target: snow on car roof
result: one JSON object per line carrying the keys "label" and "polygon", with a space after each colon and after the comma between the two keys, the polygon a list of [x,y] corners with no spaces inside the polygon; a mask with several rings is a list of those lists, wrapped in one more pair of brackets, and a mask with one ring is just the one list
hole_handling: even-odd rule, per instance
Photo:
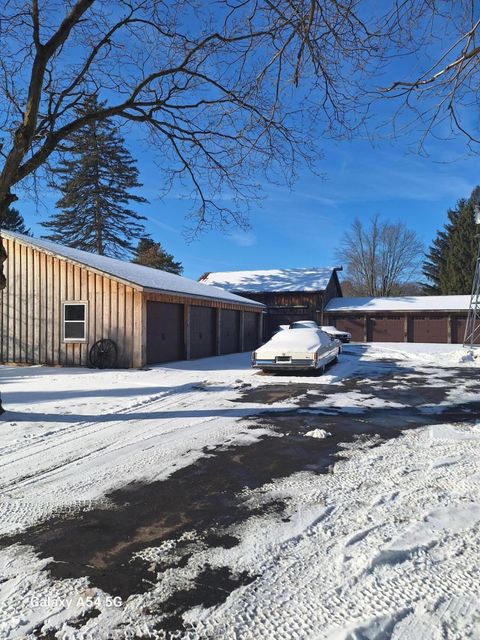
{"label": "snow on car roof", "polygon": [[295,330],[281,331],[277,333],[264,345],[256,351],[264,350],[268,351],[272,349],[291,350],[299,350],[303,349],[310,350],[316,348],[319,344],[323,344],[327,343],[328,339],[324,333],[317,329],[304,327]]}
{"label": "snow on car roof", "polygon": [[317,322],[310,320],[304,320],[300,321],[295,321],[290,324],[290,327],[302,327],[317,328],[318,330],[318,326]]}
{"label": "snow on car roof", "polygon": [[212,272],[204,276],[200,281],[206,284],[225,288],[231,291],[246,292],[297,292],[301,291],[312,292],[325,290],[334,271],[334,267],[319,268],[313,267],[311,268],[295,268],[246,271]]}
{"label": "snow on car roof", "polygon": [[211,287],[190,279],[164,271],[128,262],[113,258],[90,253],[85,251],[65,246],[48,240],[35,238],[7,230],[2,230],[2,236],[16,240],[21,243],[104,273],[118,279],[144,288],[196,297],[220,300],[251,306],[265,306],[260,303],[239,296],[216,287]]}
{"label": "snow on car roof", "polygon": [[356,297],[334,298],[330,300],[325,309],[327,311],[362,311],[366,312],[375,311],[418,311],[441,310],[447,311],[452,310],[468,310],[470,302],[470,296],[466,295],[448,295],[446,296],[414,296],[392,297]]}

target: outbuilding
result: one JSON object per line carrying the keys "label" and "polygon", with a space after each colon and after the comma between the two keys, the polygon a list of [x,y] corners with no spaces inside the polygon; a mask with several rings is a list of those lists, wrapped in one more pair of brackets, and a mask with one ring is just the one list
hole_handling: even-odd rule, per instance
{"label": "outbuilding", "polygon": [[92,345],[106,339],[115,345],[117,367],[141,367],[149,364],[253,350],[261,343],[261,320],[264,307],[261,303],[166,272],[71,248],[55,243],[7,231],[1,231],[8,257],[5,266],[7,286],[0,294],[0,361],[4,363],[19,363],[75,366],[88,365]]}
{"label": "outbuilding", "polygon": [[470,300],[470,296],[464,295],[444,296],[370,297],[343,297],[330,300],[325,310],[326,322],[351,333],[353,341],[366,342],[406,342],[429,343],[463,343]]}
{"label": "outbuilding", "polygon": [[266,308],[264,324],[264,338],[269,338],[278,325],[291,323],[295,321],[312,320],[324,325],[323,316],[325,307],[329,300],[335,297],[342,296],[342,292],[337,273],[342,267],[313,268],[293,268],[247,271],[214,272],[206,273],[200,278],[200,282],[214,286],[221,287],[231,292],[264,304]]}

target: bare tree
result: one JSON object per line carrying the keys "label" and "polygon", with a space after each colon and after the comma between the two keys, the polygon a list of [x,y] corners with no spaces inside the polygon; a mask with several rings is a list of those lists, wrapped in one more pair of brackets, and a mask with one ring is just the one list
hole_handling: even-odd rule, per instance
{"label": "bare tree", "polygon": [[[0,214],[17,198],[15,192],[61,153],[67,138],[89,121],[113,118],[135,127],[140,124],[157,152],[166,187],[178,181],[190,189],[194,229],[210,224],[246,223],[243,214],[248,203],[258,196],[259,184],[281,169],[286,182],[293,180],[298,156],[308,159],[313,126],[322,121],[330,132],[349,123],[362,74],[371,59],[378,57],[381,49],[381,20],[372,15],[369,26],[362,20],[358,0],[238,0],[197,3],[192,0],[48,0],[4,0],[0,22],[0,128],[1,132]],[[89,95],[96,95],[101,108],[79,118],[77,106]],[[6,285],[0,272],[0,288]],[[6,258],[2,247],[0,261]]]}
{"label": "bare tree", "polygon": [[405,21],[401,30],[403,35],[398,52],[416,54],[410,58],[412,64],[403,65],[410,71],[399,78],[398,70],[393,73],[396,79],[379,90],[380,95],[390,99],[396,106],[392,122],[396,133],[402,136],[413,130],[422,150],[428,138],[433,135],[437,138],[445,139],[451,134],[461,133],[466,137],[468,147],[478,152],[480,141],[478,133],[477,112],[480,71],[480,7],[477,0],[457,0],[453,2],[425,1],[423,15],[418,14],[410,31],[411,35],[409,44],[405,39]]}
{"label": "bare tree", "polygon": [[418,274],[423,256],[424,248],[416,233],[406,228],[403,222],[390,223],[381,221],[377,215],[372,217],[368,225],[364,226],[358,218],[353,221],[351,229],[346,232],[337,253],[337,258],[345,263],[350,290],[357,295],[378,296],[398,295],[412,290],[412,279]]}
{"label": "bare tree", "polygon": [[[280,174],[287,183],[293,181],[298,158],[312,159],[314,133],[349,135],[365,118],[371,93],[366,78],[380,73],[397,53],[419,53],[424,45],[426,25],[449,24],[451,36],[470,23],[466,9],[471,2],[460,0],[450,12],[444,11],[452,3],[429,0],[406,0],[384,3],[374,12],[368,0],[229,0],[224,2],[180,0],[4,0],[0,22],[0,156],[0,216],[17,197],[16,192],[34,177],[37,182],[45,165],[55,162],[69,136],[90,120],[115,119],[145,132],[149,144],[157,149],[163,187],[181,183],[192,203],[192,223],[195,231],[208,224],[246,224],[244,213],[259,194],[260,184]],[[461,68],[464,74],[476,64],[475,23],[466,30],[460,62],[446,69]],[[80,119],[76,108],[88,95],[97,95],[102,108]],[[395,82],[388,95],[407,87]],[[0,267],[0,287],[6,286]],[[0,247],[0,265],[6,254]],[[418,89],[421,83],[415,81],[411,91]]]}

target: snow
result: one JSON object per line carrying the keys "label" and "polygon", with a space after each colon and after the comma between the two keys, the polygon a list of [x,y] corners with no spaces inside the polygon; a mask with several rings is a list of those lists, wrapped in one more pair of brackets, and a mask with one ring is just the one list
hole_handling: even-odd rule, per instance
{"label": "snow", "polygon": [[[191,629],[184,637],[193,640],[216,638],[242,640],[384,638],[399,640],[479,637],[480,603],[478,577],[480,563],[480,421],[453,424],[439,420],[438,424],[406,431],[400,437],[384,442],[353,441],[343,446],[331,473],[321,474],[306,470],[242,492],[242,502],[256,514],[231,530],[240,543],[230,548],[202,546],[184,565],[166,570],[151,593],[133,596],[119,607],[108,605],[108,596],[82,579],[52,580],[46,568],[49,558],[39,558],[32,548],[18,545],[0,549],[0,639],[34,640],[34,628],[43,623],[64,640],[125,638],[121,630],[149,629],[147,611],[156,598],[166,598],[180,588],[190,589],[204,566],[228,567],[234,575],[248,570],[256,580],[233,591],[223,603],[210,608],[195,607],[184,616]],[[268,433],[268,428],[247,430],[250,417],[266,408],[264,404],[237,402],[239,389],[269,385],[312,385],[307,412],[327,412],[332,409],[362,413],[371,408],[394,409],[402,404],[375,395],[375,377],[398,366],[413,376],[424,376],[434,388],[448,367],[473,368],[479,363],[474,353],[469,359],[459,345],[384,344],[352,346],[322,378],[288,375],[280,377],[260,375],[250,368],[249,353],[177,363],[149,370],[95,371],[83,369],[1,366],[0,381],[7,411],[0,430],[0,534],[8,534],[47,520],[53,514],[73,513],[105,503],[106,493],[134,481],[150,481],[168,477],[173,471],[207,455],[210,447],[252,442]],[[146,548],[139,553],[155,565],[181,541],[198,539],[195,530],[184,532],[182,540],[167,540],[157,547]],[[77,630],[67,622],[82,613],[81,598],[98,597],[100,614]],[[448,400],[459,404],[475,397],[476,379],[450,390]],[[362,394],[346,382],[355,375],[372,379],[372,395]],[[316,389],[319,382],[339,387],[326,397]],[[292,400],[284,400],[269,410],[299,409]],[[281,516],[267,507],[278,499],[286,505]],[[305,428],[304,436],[318,437],[323,429]]]}
{"label": "snow", "polygon": [[[227,562],[238,571],[247,567],[261,574],[254,583],[231,594],[224,604],[214,608],[189,612],[188,620],[196,631],[192,638],[248,639],[307,638],[347,639],[356,638],[391,638],[406,640],[478,637],[478,618],[480,611],[478,580],[480,540],[480,511],[478,461],[480,450],[480,430],[470,437],[468,447],[456,440],[433,440],[434,427],[406,432],[402,438],[368,450],[360,448],[350,450],[349,455],[330,475],[297,474],[250,493],[251,502],[259,506],[279,497],[292,503],[292,516],[299,512],[311,521],[294,519],[287,526],[278,522],[249,523],[242,532],[243,547],[234,554],[233,550],[214,561]],[[451,457],[454,452],[461,454],[446,467],[435,466],[436,460]],[[445,431],[457,430],[450,425],[442,425]],[[266,540],[263,532],[273,530]]]}
{"label": "snow", "polygon": [[311,292],[322,291],[326,289],[334,271],[332,267],[326,268],[301,268],[220,272],[212,272],[205,276],[201,281],[206,284],[224,288],[230,291],[243,292]]}
{"label": "snow", "polygon": [[329,432],[325,430],[321,429],[315,429],[309,431],[305,433],[305,437],[306,436],[319,439],[324,439],[332,436],[333,435]]}
{"label": "snow", "polygon": [[190,296],[202,298],[228,301],[251,306],[264,307],[261,303],[249,300],[215,287],[208,287],[204,284],[164,271],[76,249],[46,240],[34,238],[10,231],[2,230],[3,236],[48,253],[57,257],[64,258],[77,264],[95,269],[120,280],[144,288],[167,293],[178,293]]}
{"label": "snow", "polygon": [[258,357],[261,357],[263,353],[272,352],[284,352],[291,351],[300,352],[302,351],[313,352],[321,346],[327,346],[332,344],[330,340],[325,334],[318,330],[307,328],[294,328],[296,329],[282,330],[277,333],[265,344],[256,350]]}
{"label": "snow", "polygon": [[388,297],[350,297],[334,298],[328,302],[325,310],[329,312],[338,311],[362,311],[366,312],[375,311],[431,311],[435,310],[440,311],[467,311],[470,304],[470,296],[466,295],[447,295],[445,296],[422,296]]}
{"label": "snow", "polygon": [[460,344],[448,344],[434,343],[430,344],[416,343],[373,343],[368,345],[367,358],[373,358],[382,360],[393,358],[406,363],[410,362],[415,365],[424,365],[440,367],[456,367],[460,366],[473,367],[480,366],[480,354],[475,350],[466,351]]}
{"label": "snow", "polygon": [[263,410],[264,406],[241,403],[232,407],[240,374],[242,383],[256,374],[250,367],[250,353],[173,364],[144,371],[132,370],[102,371],[77,368],[19,367],[0,367],[0,382],[4,404],[8,407],[0,432],[0,452],[2,463],[0,470],[0,535],[13,532],[58,513],[84,508],[93,508],[102,501],[105,494],[134,480],[152,481],[166,477],[174,470],[190,464],[201,455],[204,446],[244,441],[263,435],[261,430],[248,431],[238,419]]}
{"label": "snow", "polygon": [[321,326],[320,329],[326,333],[331,336],[350,336],[352,335],[348,332],[339,330],[335,327],[333,326]]}

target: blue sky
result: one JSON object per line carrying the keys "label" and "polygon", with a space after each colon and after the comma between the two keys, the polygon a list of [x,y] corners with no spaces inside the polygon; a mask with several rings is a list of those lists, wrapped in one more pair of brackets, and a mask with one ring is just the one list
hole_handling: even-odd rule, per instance
{"label": "blue sky", "polygon": [[[264,199],[261,206],[252,206],[250,214],[251,230],[232,229],[227,233],[206,230],[195,242],[187,243],[184,233],[190,206],[177,187],[167,196],[160,200],[163,185],[155,161],[155,151],[147,148],[144,138],[135,139],[135,131],[129,131],[127,139],[132,155],[137,159],[143,188],[140,193],[149,199],[149,205],[137,205],[137,210],[148,218],[146,230],[183,264],[186,277],[197,278],[206,271],[265,268],[337,265],[335,251],[343,234],[356,216],[367,221],[373,214],[379,214],[390,220],[403,220],[409,228],[414,229],[427,246],[446,220],[446,212],[460,197],[468,197],[475,185],[479,183],[478,156],[467,154],[466,141],[459,135],[447,140],[429,139],[428,156],[420,156],[416,147],[420,133],[413,131],[409,136],[393,139],[337,141],[320,136],[316,142],[319,159],[317,169],[324,177],[313,174],[307,167],[298,167],[299,179],[292,189],[275,185],[264,185]],[[31,194],[20,198],[18,206],[35,235],[41,235],[43,230],[38,224],[53,212],[57,195],[45,189],[40,192],[40,203],[34,204]],[[372,87],[389,85],[391,77],[408,77],[427,64],[424,59],[422,64],[414,57],[393,58],[390,64],[396,72],[392,76],[389,67],[382,67],[372,79]],[[375,112],[369,112],[373,129],[391,118],[398,103],[379,100],[375,106]],[[461,114],[473,131],[478,129],[478,109],[470,106]],[[442,50],[444,40],[428,44],[434,57]],[[437,133],[448,136],[450,132],[446,126]]]}
{"label": "blue sky", "polygon": [[[464,142],[461,138],[431,145],[429,157],[424,158],[413,152],[406,141],[378,141],[373,145],[368,141],[346,141],[318,140],[319,157],[318,169],[324,177],[315,176],[307,167],[300,168],[298,181],[292,190],[275,185],[265,185],[265,198],[261,206],[252,208],[250,216],[251,228],[247,233],[235,228],[227,234],[209,230],[189,244],[183,235],[190,203],[175,193],[160,200],[159,175],[154,163],[154,153],[144,153],[144,144],[129,137],[129,146],[134,156],[140,157],[138,165],[144,186],[142,192],[151,202],[137,209],[148,218],[147,227],[152,237],[158,240],[184,264],[184,275],[196,279],[205,271],[285,267],[320,266],[337,264],[335,250],[342,235],[355,216],[366,220],[372,215],[378,213],[392,220],[401,219],[428,244],[445,221],[447,209],[461,197],[467,197],[478,182],[478,158],[466,156]],[[54,207],[55,193],[44,191],[41,195],[42,202],[36,207],[26,197],[17,203],[36,236],[43,232],[39,224]]]}

